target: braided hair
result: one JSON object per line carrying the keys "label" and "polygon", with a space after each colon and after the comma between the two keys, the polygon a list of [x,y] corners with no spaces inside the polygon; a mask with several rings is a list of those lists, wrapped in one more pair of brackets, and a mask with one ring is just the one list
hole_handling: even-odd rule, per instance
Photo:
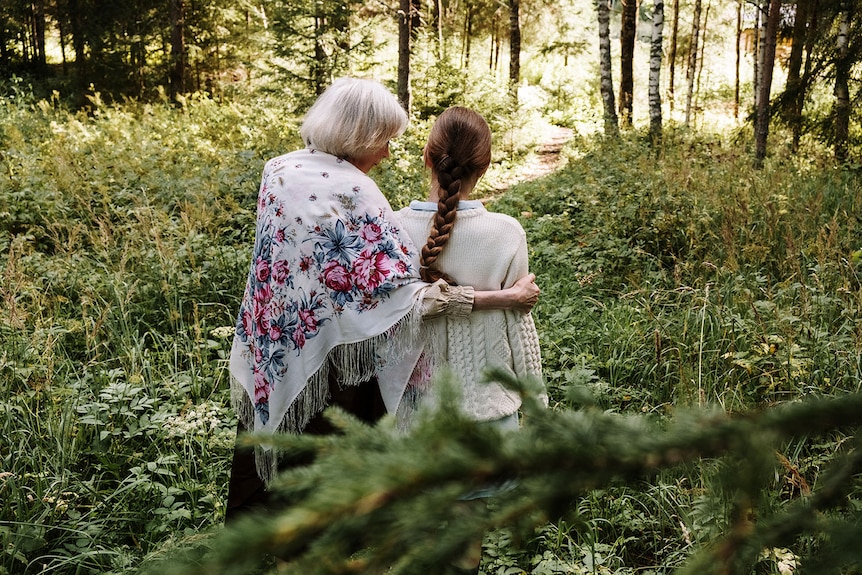
{"label": "braided hair", "polygon": [[452,285],[457,285],[456,281],[434,266],[449,239],[456,219],[458,203],[462,198],[466,198],[491,163],[491,134],[489,126],[482,116],[473,110],[457,106],[448,109],[441,114],[432,127],[425,150],[426,160],[431,165],[432,179],[439,187],[437,208],[427,242],[421,249],[420,264],[420,276],[423,281],[432,283],[442,278]]}

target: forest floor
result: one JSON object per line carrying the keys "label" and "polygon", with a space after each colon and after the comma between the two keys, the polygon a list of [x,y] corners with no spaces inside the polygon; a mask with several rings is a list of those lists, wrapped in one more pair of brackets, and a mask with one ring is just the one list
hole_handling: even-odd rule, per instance
{"label": "forest floor", "polygon": [[481,200],[485,202],[501,194],[514,185],[540,178],[554,172],[562,166],[561,151],[564,146],[573,136],[573,129],[550,125],[546,129],[539,143],[523,165],[507,174],[507,178],[496,181],[492,187]]}

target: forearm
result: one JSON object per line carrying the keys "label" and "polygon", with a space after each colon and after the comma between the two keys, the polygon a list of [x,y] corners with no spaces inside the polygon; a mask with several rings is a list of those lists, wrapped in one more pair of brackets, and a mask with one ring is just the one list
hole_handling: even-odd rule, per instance
{"label": "forearm", "polygon": [[490,291],[475,291],[473,301],[473,311],[487,310],[512,309],[515,307],[515,300],[511,288],[507,289]]}
{"label": "forearm", "polygon": [[490,291],[475,291],[471,286],[451,286],[442,280],[428,286],[422,297],[422,315],[424,319],[432,319],[440,316],[467,317],[471,311],[492,310],[515,310],[528,313],[537,302],[540,291],[536,285],[534,274],[527,274],[511,287],[505,289]]}
{"label": "forearm", "polygon": [[497,310],[501,309],[519,311],[523,313],[529,313],[537,302],[540,290],[536,284],[534,274],[530,273],[522,277],[509,288],[493,291],[477,291],[474,295],[473,310]]}

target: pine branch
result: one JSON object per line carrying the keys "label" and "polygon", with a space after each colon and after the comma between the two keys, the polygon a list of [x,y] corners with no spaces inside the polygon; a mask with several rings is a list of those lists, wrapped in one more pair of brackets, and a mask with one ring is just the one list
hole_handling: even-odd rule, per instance
{"label": "pine branch", "polygon": [[[625,416],[603,413],[594,408],[560,411],[543,409],[529,396],[524,405],[524,424],[521,431],[507,434],[461,417],[452,398],[444,398],[436,415],[421,418],[409,436],[399,433],[390,419],[370,427],[333,408],[327,414],[343,434],[329,437],[287,436],[267,439],[280,449],[291,453],[315,452],[313,464],[285,473],[273,487],[292,503],[276,518],[245,521],[217,535],[204,565],[179,564],[173,573],[229,573],[247,567],[249,559],[271,553],[290,558],[289,572],[326,574],[387,572],[396,575],[435,573],[459,556],[466,544],[491,528],[516,524],[523,529],[571,515],[578,499],[593,489],[622,484],[638,485],[663,470],[712,458],[727,460],[720,496],[734,497],[741,519],[727,536],[690,561],[690,572],[743,573],[764,546],[783,544],[801,535],[816,533],[829,523],[820,513],[841,504],[862,464],[862,450],[854,449],[836,462],[830,479],[794,509],[756,524],[748,520],[748,512],[777,468],[776,445],[791,438],[838,429],[850,430],[862,424],[862,393],[834,399],[811,400],[756,413],[737,415],[700,411],[678,414],[668,423],[645,416]],[[514,487],[489,508],[458,499],[471,490],[515,479]],[[859,560],[861,551],[855,547],[847,552]],[[524,387],[520,382],[508,381],[513,387]]]}

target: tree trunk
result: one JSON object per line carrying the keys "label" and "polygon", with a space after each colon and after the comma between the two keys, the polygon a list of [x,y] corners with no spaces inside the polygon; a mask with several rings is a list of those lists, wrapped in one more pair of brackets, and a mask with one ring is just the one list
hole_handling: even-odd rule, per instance
{"label": "tree trunk", "polygon": [[740,80],[741,55],[742,51],[741,45],[742,37],[742,16],[743,0],[737,0],[736,40],[735,80],[734,91],[734,117],[737,121],[739,117],[740,101],[740,89],[741,85]]}
{"label": "tree trunk", "polygon": [[398,25],[398,56],[397,93],[399,101],[404,109],[409,113],[411,104],[409,80],[410,80],[410,55],[411,33],[411,20],[410,16],[411,4],[411,0],[399,0]]}
{"label": "tree trunk", "polygon": [[[757,16],[755,22],[756,40],[754,54],[754,80],[753,91],[755,116],[760,108],[760,99],[761,89],[763,82],[764,60],[765,53],[766,21],[767,17],[769,0],[760,0],[756,2]],[[757,120],[755,117],[755,124],[756,126]]]}
{"label": "tree trunk", "polygon": [[663,30],[664,22],[664,0],[654,0],[654,7],[650,54],[649,84],[650,134],[652,144],[656,147],[660,146],[662,135],[662,115],[660,89],[660,75],[662,59]]}
{"label": "tree trunk", "polygon": [[759,101],[756,118],[755,145],[755,167],[761,167],[766,154],[766,148],[770,117],[770,108],[769,103],[775,56],[777,32],[780,16],[781,0],[770,0],[764,37],[765,41],[762,62],[762,83],[760,88]]}
{"label": "tree trunk", "polygon": [[470,55],[472,43],[473,17],[473,5],[469,2],[465,8],[465,18],[463,31],[464,43],[463,41],[462,64],[462,68],[469,70]]}
{"label": "tree trunk", "polygon": [[620,121],[623,127],[630,127],[632,123],[633,105],[633,63],[636,28],[638,0],[622,0],[622,14],[620,38],[620,79],[619,112]]}
{"label": "tree trunk", "polygon": [[75,54],[75,75],[74,84],[78,92],[86,85],[86,79],[88,74],[87,65],[87,59],[85,51],[85,41],[83,27],[81,21],[81,12],[78,4],[78,0],[68,0],[68,13],[71,29],[72,43]]}
{"label": "tree trunk", "polygon": [[443,0],[432,0],[434,5],[434,18],[436,31],[437,49],[437,57],[438,61],[443,61],[446,53],[444,44],[443,25],[443,19],[444,13],[442,3]]}
{"label": "tree trunk", "polygon": [[802,133],[803,125],[801,120],[805,101],[812,78],[812,69],[814,58],[814,46],[818,39],[820,24],[820,0],[811,0],[809,7],[808,22],[805,41],[803,70],[801,78],[800,87],[796,95],[796,101],[793,108],[798,111],[800,121],[794,128],[793,134],[794,142],[797,147]]}
{"label": "tree trunk", "polygon": [[511,96],[516,104],[518,100],[518,87],[520,83],[520,62],[521,40],[521,34],[519,12],[519,6],[520,0],[509,0],[510,17],[509,24],[509,39],[510,55],[509,78],[509,87]]}
{"label": "tree trunk", "polygon": [[669,105],[671,112],[674,108],[675,98],[674,84],[675,80],[675,66],[678,48],[679,3],[679,0],[673,0],[672,6],[673,14],[671,39],[671,43],[669,55],[670,68],[669,75],[669,86],[668,93]]}
{"label": "tree trunk", "polygon": [[[68,73],[67,66],[66,43],[66,36],[64,24],[64,20],[61,16],[56,19],[58,29],[59,41],[61,53],[61,59],[63,75],[66,76]],[[0,42],[2,42],[2,37],[0,37]]]}
{"label": "tree trunk", "polygon": [[785,92],[786,96],[784,115],[785,119],[790,126],[793,134],[792,145],[792,150],[797,152],[801,134],[802,112],[802,104],[805,100],[798,98],[799,94],[803,91],[801,73],[804,50],[806,41],[809,9],[810,1],[803,0],[795,3],[795,17],[790,56],[788,62],[788,68]]}
{"label": "tree trunk", "polygon": [[695,0],[691,39],[689,48],[688,61],[686,72],[686,77],[688,85],[685,116],[685,126],[690,126],[693,101],[698,54],[697,50],[702,6],[701,0]]}
{"label": "tree trunk", "polygon": [[597,6],[599,30],[600,64],[600,88],[604,111],[604,134],[615,137],[619,135],[619,127],[612,81],[612,61],[611,57],[609,0],[598,0]]}
{"label": "tree trunk", "polygon": [[171,101],[176,101],[178,95],[185,92],[185,63],[186,58],[184,38],[184,0],[170,0],[171,41],[170,58],[169,91]]}
{"label": "tree trunk", "polygon": [[417,40],[418,32],[422,24],[422,0],[411,0],[410,5],[410,24],[411,40]]}
{"label": "tree trunk", "polygon": [[320,3],[316,3],[315,6],[316,13],[314,21],[314,59],[311,65],[311,82],[317,96],[321,95],[325,90],[327,86],[326,75],[327,77],[327,57],[322,43],[325,30],[325,15],[322,14],[322,7]]}
{"label": "tree trunk", "polygon": [[45,4],[44,0],[35,0],[33,4],[34,32],[35,63],[41,67],[45,67],[47,63],[46,56],[45,38],[46,24]]}
{"label": "tree trunk", "polygon": [[837,40],[836,44],[837,56],[835,69],[836,73],[834,92],[835,100],[835,111],[834,152],[837,162],[846,162],[848,150],[850,110],[849,77],[853,63],[848,56],[849,35],[850,31],[851,8],[849,0],[842,0],[840,9]]}
{"label": "tree trunk", "polygon": [[701,76],[703,69],[703,64],[705,60],[705,46],[706,46],[709,17],[711,6],[711,0],[707,4],[704,14],[703,22],[700,28],[699,50],[700,52],[696,67],[696,82],[694,94],[694,109],[696,110],[700,108],[698,100],[700,94]]}

